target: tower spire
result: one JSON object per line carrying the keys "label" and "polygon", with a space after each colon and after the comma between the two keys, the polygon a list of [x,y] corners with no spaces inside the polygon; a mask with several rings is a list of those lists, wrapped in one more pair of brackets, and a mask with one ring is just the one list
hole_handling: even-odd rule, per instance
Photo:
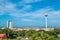
{"label": "tower spire", "polygon": [[46,31],[48,31],[47,27],[48,25],[47,24],[47,20],[48,14],[45,14],[45,21]]}

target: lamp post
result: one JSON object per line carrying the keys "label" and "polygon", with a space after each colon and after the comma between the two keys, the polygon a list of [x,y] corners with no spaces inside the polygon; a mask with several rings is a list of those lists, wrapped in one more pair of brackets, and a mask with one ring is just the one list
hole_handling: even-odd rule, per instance
{"label": "lamp post", "polygon": [[47,23],[47,19],[48,15],[46,13],[45,15],[45,21],[46,31],[48,31],[47,26],[48,26]]}

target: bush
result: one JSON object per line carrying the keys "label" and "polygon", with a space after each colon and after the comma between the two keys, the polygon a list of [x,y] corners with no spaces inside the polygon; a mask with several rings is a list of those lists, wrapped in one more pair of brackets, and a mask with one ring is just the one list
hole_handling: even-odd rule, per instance
{"label": "bush", "polygon": [[17,37],[16,40],[21,40],[21,37]]}

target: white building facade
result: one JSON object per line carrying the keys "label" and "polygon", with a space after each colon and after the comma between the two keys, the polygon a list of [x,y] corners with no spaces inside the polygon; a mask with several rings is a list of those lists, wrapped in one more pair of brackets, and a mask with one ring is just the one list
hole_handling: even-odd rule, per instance
{"label": "white building facade", "polygon": [[12,22],[13,21],[9,20],[7,22],[7,28],[12,29]]}

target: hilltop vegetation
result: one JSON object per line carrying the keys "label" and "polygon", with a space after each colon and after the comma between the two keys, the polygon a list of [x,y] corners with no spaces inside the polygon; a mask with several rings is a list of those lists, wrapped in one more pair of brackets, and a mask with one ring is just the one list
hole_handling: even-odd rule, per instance
{"label": "hilltop vegetation", "polygon": [[0,29],[0,34],[6,34],[6,36],[5,40],[16,39],[16,40],[20,40],[22,38],[28,38],[28,40],[60,40],[60,35],[59,37],[60,33],[60,30],[56,29],[54,31],[50,31],[38,30],[40,31],[31,30],[27,31],[27,30],[18,31],[14,31],[7,28],[3,29]]}

